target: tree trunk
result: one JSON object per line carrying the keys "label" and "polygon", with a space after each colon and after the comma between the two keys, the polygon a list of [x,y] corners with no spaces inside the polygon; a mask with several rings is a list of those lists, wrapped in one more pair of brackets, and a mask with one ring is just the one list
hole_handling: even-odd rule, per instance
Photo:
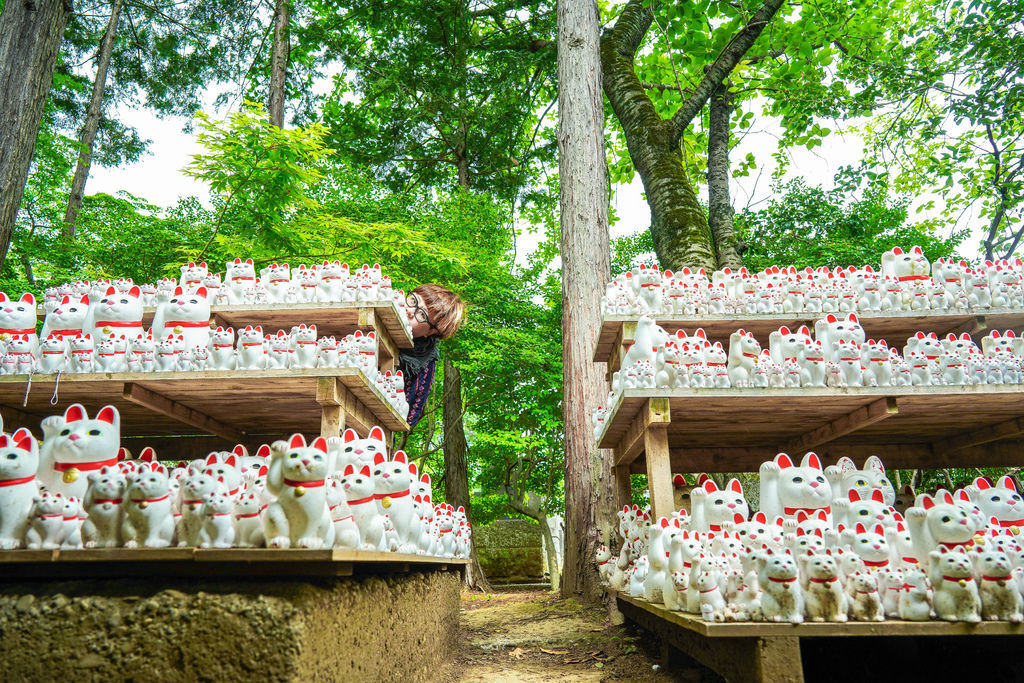
{"label": "tree trunk", "polygon": [[709,197],[708,223],[715,243],[719,268],[727,267],[736,270],[743,266],[734,231],[734,211],[730,200],[729,181],[730,177],[729,152],[729,129],[731,116],[735,109],[734,96],[728,90],[728,83],[717,88],[710,100],[708,154],[708,169],[707,174]]}
{"label": "tree trunk", "polygon": [[563,393],[562,411],[565,431],[565,480],[566,530],[561,595],[573,596],[589,602],[599,600],[602,593],[594,556],[604,529],[609,541],[614,520],[610,452],[597,450],[591,426],[591,413],[606,390],[597,365],[591,360],[600,324],[600,297],[610,276],[610,266],[604,142],[598,5],[592,0],[564,0],[557,5],[558,39],[558,70],[560,213],[562,273]]}
{"label": "tree trunk", "polygon": [[273,39],[271,59],[271,69],[268,102],[269,122],[279,128],[284,128],[284,109],[286,76],[290,50],[289,27],[291,9],[290,0],[276,0],[273,21]]}
{"label": "tree trunk", "polygon": [[[445,467],[445,501],[457,508],[461,505],[465,510],[468,518],[472,519],[468,484],[467,445],[463,421],[463,406],[461,392],[461,376],[459,370],[446,358],[443,365],[444,375],[442,392],[443,424],[444,436],[443,447]],[[490,586],[480,567],[474,541],[470,549],[470,562],[467,568],[465,580],[468,587],[490,592]]]}
{"label": "tree trunk", "polygon": [[44,0],[26,1],[8,0],[0,13],[0,267],[8,252],[44,109],[46,97],[51,86],[54,65],[64,30],[72,10],[72,0]]}
{"label": "tree trunk", "polygon": [[64,236],[71,240],[75,238],[77,218],[82,205],[85,187],[89,174],[94,143],[101,117],[106,79],[119,20],[124,0],[114,0],[111,9],[111,13],[105,33],[101,42],[91,99],[79,140],[81,149],[71,187],[64,223]]}

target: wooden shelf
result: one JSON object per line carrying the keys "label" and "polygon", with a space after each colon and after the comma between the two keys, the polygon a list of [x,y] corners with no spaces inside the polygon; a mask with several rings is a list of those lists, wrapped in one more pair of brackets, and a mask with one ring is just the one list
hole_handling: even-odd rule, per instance
{"label": "wooden shelf", "polygon": [[[948,467],[961,463],[972,466],[1008,466],[1021,462],[1024,443],[1024,385],[984,385],[974,386],[729,389],[626,390],[606,420],[607,427],[598,445],[615,450],[615,463],[642,472],[645,431],[659,422],[666,436],[673,471],[698,472],[757,471],[760,463],[783,451],[798,456],[811,449],[828,461],[846,455],[858,460],[877,453],[888,467]],[[655,422],[651,416],[658,411],[666,416]]]}
{"label": "wooden shelf", "polygon": [[[866,313],[857,315],[869,338],[884,339],[890,345],[901,349],[916,331],[933,332],[941,336],[951,332],[975,334],[993,329],[1011,329],[1018,331],[1024,329],[1024,311],[1017,309],[986,309],[950,314],[928,314],[918,311],[901,311],[882,314]],[[710,341],[722,341],[727,348],[729,335],[741,328],[752,333],[765,349],[768,344],[769,334],[783,325],[793,329],[806,324],[813,330],[814,322],[828,314],[766,314],[760,315],[704,316],[657,318],[657,323],[672,335],[681,329],[692,335],[697,328],[703,328]],[[630,345],[638,316],[605,316],[593,356],[593,361],[609,363],[609,373],[618,369],[619,349]]]}
{"label": "wooden shelf", "polygon": [[[227,443],[243,443],[251,447],[297,432],[328,435],[348,426],[365,435],[376,424],[388,431],[408,431],[408,424],[358,368],[130,373],[98,373],[62,375],[58,381],[53,375],[33,375],[29,386],[27,375],[0,376],[0,409],[7,432],[23,426],[39,434],[39,422],[46,416],[62,413],[70,403],[83,403],[91,416],[104,405],[115,405],[121,414],[122,438],[125,444],[154,445],[160,457],[176,459],[192,445],[203,455],[218,442],[195,436],[212,434]],[[56,403],[50,403],[56,389]]]}
{"label": "wooden shelf", "polygon": [[0,552],[0,581],[13,581],[92,578],[110,579],[136,577],[169,576],[192,576],[237,578],[241,576],[248,578],[322,576],[349,576],[356,574],[462,569],[468,560],[382,552],[339,549],[312,550],[298,549],[204,549],[192,548],[136,549],[114,548],[77,550],[13,550]]}

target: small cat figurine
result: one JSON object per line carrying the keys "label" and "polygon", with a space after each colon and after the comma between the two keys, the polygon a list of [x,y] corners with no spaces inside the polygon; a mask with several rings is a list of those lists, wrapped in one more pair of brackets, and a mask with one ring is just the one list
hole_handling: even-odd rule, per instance
{"label": "small cat figurine", "polygon": [[156,346],[152,336],[148,334],[144,335],[140,334],[134,339],[130,341],[128,353],[128,367],[130,372],[151,372],[156,370]]}
{"label": "small cat figurine", "polygon": [[157,371],[166,372],[174,372],[179,370],[182,354],[181,345],[183,340],[180,336],[176,338],[173,335],[169,334],[156,344],[155,349],[155,363]]}
{"label": "small cat figurine", "polygon": [[126,514],[122,529],[125,548],[135,548],[140,546],[148,548],[164,548],[170,546],[173,539],[175,528],[172,510],[171,491],[166,468],[162,464],[143,462],[134,472],[128,475],[129,484],[124,505]]}
{"label": "small cat figurine", "polygon": [[210,453],[206,459],[203,473],[215,479],[224,485],[229,496],[233,498],[240,493],[242,482],[242,475],[239,465],[238,459],[234,453]]}
{"label": "small cat figurine", "polygon": [[58,306],[46,315],[40,337],[45,338],[52,334],[62,338],[66,337],[72,339],[86,331],[85,327],[90,308],[90,304],[88,296],[73,299],[69,296],[63,296]]}
{"label": "small cat figurine", "polygon": [[308,267],[304,264],[300,264],[297,270],[292,271],[291,275],[293,283],[297,286],[296,290],[298,303],[311,303],[317,301],[317,290],[319,282],[319,277],[316,266]]}
{"label": "small cat figurine", "polygon": [[85,473],[116,464],[120,440],[120,415],[114,406],[104,406],[93,419],[89,419],[84,407],[76,403],[68,407],[63,416],[52,416],[43,420],[41,424],[44,436],[40,451],[39,479],[48,490],[83,500],[87,491],[88,481]]}
{"label": "small cat figurine", "polygon": [[850,604],[850,616],[856,621],[872,621],[879,622],[885,620],[885,616],[881,596],[879,592],[877,578],[874,574],[857,571],[848,577],[849,590],[852,597]]}
{"label": "small cat figurine", "polygon": [[292,330],[291,339],[292,363],[291,367],[306,368],[312,368],[316,365],[318,347],[317,340],[317,326],[301,324]]}
{"label": "small cat figurine", "polygon": [[81,530],[83,519],[82,515],[81,502],[78,498],[72,496],[64,499],[64,504],[62,514],[62,522],[63,528],[61,534],[62,538],[61,547],[69,549],[80,549],[83,547]]}
{"label": "small cat figurine", "polygon": [[290,266],[286,263],[281,264],[273,263],[261,270],[261,281],[265,288],[269,303],[287,303],[290,297],[291,283]]}
{"label": "small cat figurine", "polygon": [[6,351],[6,344],[12,335],[27,335],[29,344],[29,350],[35,355],[38,350],[38,340],[35,327],[37,318],[35,297],[30,293],[24,293],[18,301],[10,300],[5,293],[0,292],[0,351]]}
{"label": "small cat figurine", "polygon": [[128,372],[127,356],[128,344],[125,335],[119,335],[112,333],[107,336],[100,338],[94,355],[97,372]]}
{"label": "small cat figurine", "polygon": [[34,504],[29,514],[28,526],[25,533],[25,547],[29,549],[54,549],[59,548],[64,539],[63,513],[65,500],[63,494],[44,491],[35,495],[32,500]]}
{"label": "small cat figurine", "polygon": [[85,548],[104,547],[119,547],[122,543],[122,530],[124,519],[123,501],[127,490],[127,480],[119,468],[107,466],[88,475],[89,486],[82,505],[87,515],[82,527]]}
{"label": "small cat figurine", "polygon": [[241,370],[258,370],[267,368],[267,358],[262,327],[247,325],[244,329],[240,329],[238,333],[237,350],[237,368]]}
{"label": "small cat figurine", "polygon": [[801,570],[805,602],[805,612],[808,619],[814,622],[845,622],[848,618],[848,597],[838,578],[839,566],[830,553],[807,551],[806,553],[797,555]]}
{"label": "small cat figurine", "polygon": [[179,285],[185,292],[195,292],[202,284],[204,279],[209,276],[209,270],[206,262],[194,263],[196,262],[191,262],[180,267],[180,276]]}
{"label": "small cat figurine", "polygon": [[852,537],[848,529],[844,534],[841,529],[841,537],[861,559],[869,571],[876,571],[890,566],[890,548],[886,537],[885,528],[880,523],[869,528],[858,522],[854,528]]}
{"label": "small cat figurine", "polygon": [[172,297],[169,301],[157,307],[151,329],[154,338],[160,339],[169,334],[183,337],[184,348],[190,350],[197,346],[208,348],[210,333],[210,305],[205,287],[200,286],[193,292],[187,292],[180,288],[176,288]]}
{"label": "small cat figurine", "polygon": [[207,494],[202,507],[203,523],[200,530],[198,548],[229,548],[233,546],[236,534],[234,523],[234,501],[222,484],[214,491]]}
{"label": "small cat figurine", "polygon": [[267,349],[267,369],[287,368],[292,367],[294,356],[290,337],[282,330],[279,330],[277,335],[267,335],[265,338]]}
{"label": "small cat figurine", "polygon": [[337,340],[332,336],[320,338],[317,343],[317,355],[315,365],[318,368],[331,368],[338,367],[339,361]]}
{"label": "small cat figurine", "polygon": [[1019,623],[1023,621],[1022,611],[1024,604],[1020,590],[1012,574],[1012,565],[1006,554],[1000,550],[983,550],[974,556],[975,573],[981,604],[981,615],[983,620],[990,621],[998,620]]}
{"label": "small cat figurine", "polygon": [[387,460],[385,453],[379,453],[375,456],[373,465],[374,495],[380,514],[388,516],[394,525],[399,538],[399,552],[408,553],[416,553],[416,543],[419,533],[419,519],[414,513],[414,507],[410,492],[410,487],[414,478],[410,475],[406,454],[400,450],[395,452],[392,460]]}
{"label": "small cat figurine", "polygon": [[237,547],[246,548],[253,548],[262,547],[265,543],[262,520],[260,512],[261,504],[258,494],[251,490],[246,490],[237,499],[234,504],[234,511],[236,542]]}
{"label": "small cat figurine", "polygon": [[235,336],[234,328],[219,326],[210,333],[209,352],[209,363],[212,370],[236,370]]}
{"label": "small cat figurine", "polygon": [[69,370],[73,373],[88,373],[95,371],[94,352],[94,342],[90,334],[76,336],[70,343]]}
{"label": "small cat figurine", "polygon": [[27,429],[19,429],[12,435],[0,434],[0,549],[7,550],[19,548],[22,544],[28,525],[29,517],[38,489],[36,476],[39,465],[39,451],[37,442]]}
{"label": "small cat figurine", "polygon": [[334,547],[357,550],[361,547],[360,531],[353,514],[347,503],[344,486],[339,477],[335,475],[330,478],[328,492],[328,503],[335,532]]}
{"label": "small cat figurine", "polygon": [[[384,550],[384,520],[377,507],[374,495],[374,479],[368,465],[364,465],[357,472],[352,464],[347,464],[342,474],[341,482],[349,508],[353,515],[358,527],[362,541],[361,548],[368,550]],[[448,531],[451,531],[451,519],[449,515]]]}
{"label": "small cat figurine", "polygon": [[932,591],[926,580],[926,575],[918,569],[911,569],[904,575],[904,583],[901,589],[898,604],[898,613],[899,619],[907,621],[927,621],[931,619],[933,613],[932,606]]}
{"label": "small cat figurine", "polygon": [[952,551],[944,545],[929,553],[929,578],[933,587],[933,606],[937,618],[949,621],[964,621],[976,624],[981,621],[981,601],[970,558],[961,546]]}
{"label": "small cat figurine", "polygon": [[748,387],[752,386],[755,365],[761,350],[759,344],[751,334],[741,329],[730,335],[730,340],[728,364],[728,373],[732,387]]}
{"label": "small cat figurine", "polygon": [[837,346],[839,342],[853,342],[859,347],[865,343],[866,339],[864,330],[855,314],[851,313],[844,318],[831,314],[827,315],[824,319],[815,322],[815,339],[821,342],[827,360],[839,361],[839,350]]}
{"label": "small cat figurine", "polygon": [[236,257],[232,262],[226,262],[223,291],[226,296],[226,303],[230,305],[245,304],[245,290],[253,286],[255,282],[255,272],[253,261],[250,257],[244,261]]}
{"label": "small cat figurine", "polygon": [[318,269],[319,275],[316,292],[316,300],[322,302],[339,302],[343,300],[344,282],[349,278],[349,268],[347,263],[343,264],[337,260],[330,262],[325,260]]}
{"label": "small cat figurine", "polygon": [[856,342],[841,340],[834,343],[834,348],[836,355],[835,361],[839,366],[843,376],[843,386],[854,387],[863,386],[863,373],[861,363],[861,348]]}
{"label": "small cat figurine", "polygon": [[178,547],[194,547],[200,542],[200,535],[205,519],[202,508],[209,494],[214,492],[223,486],[212,474],[202,471],[193,463],[180,487],[180,505],[181,517],[178,523]]}
{"label": "small cat figurine", "polygon": [[278,441],[271,445],[272,454],[267,481],[267,489],[279,498],[267,508],[264,522],[268,548],[287,548],[292,547],[316,549],[334,546],[334,528],[326,499],[326,478],[333,470],[333,463],[328,456],[326,439],[319,437],[308,446],[302,434],[295,434],[287,441]]}
{"label": "small cat figurine", "polygon": [[762,590],[761,605],[765,621],[797,623],[804,623],[804,598],[801,586],[798,581],[798,571],[796,562],[788,549],[782,552],[777,552],[769,548],[756,554],[758,570],[758,583]]}

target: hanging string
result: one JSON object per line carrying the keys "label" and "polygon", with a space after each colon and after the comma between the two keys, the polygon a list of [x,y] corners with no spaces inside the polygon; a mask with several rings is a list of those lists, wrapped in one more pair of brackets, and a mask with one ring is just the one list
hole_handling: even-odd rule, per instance
{"label": "hanging string", "polygon": [[58,392],[59,384],[63,370],[57,370],[55,384],[53,393],[50,400],[50,405],[56,406],[58,402]]}
{"label": "hanging string", "polygon": [[32,372],[30,371],[27,376],[26,388],[24,393],[22,407],[27,406],[27,403],[32,381]]}

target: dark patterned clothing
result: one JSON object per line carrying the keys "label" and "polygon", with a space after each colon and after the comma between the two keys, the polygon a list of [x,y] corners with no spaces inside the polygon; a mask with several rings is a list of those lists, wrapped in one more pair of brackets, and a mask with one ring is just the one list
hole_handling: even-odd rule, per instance
{"label": "dark patterned clothing", "polygon": [[405,393],[409,408],[407,421],[410,426],[414,426],[421,418],[425,410],[435,373],[436,361],[430,361],[419,374],[412,377],[408,376],[403,367],[403,375],[405,375]]}

